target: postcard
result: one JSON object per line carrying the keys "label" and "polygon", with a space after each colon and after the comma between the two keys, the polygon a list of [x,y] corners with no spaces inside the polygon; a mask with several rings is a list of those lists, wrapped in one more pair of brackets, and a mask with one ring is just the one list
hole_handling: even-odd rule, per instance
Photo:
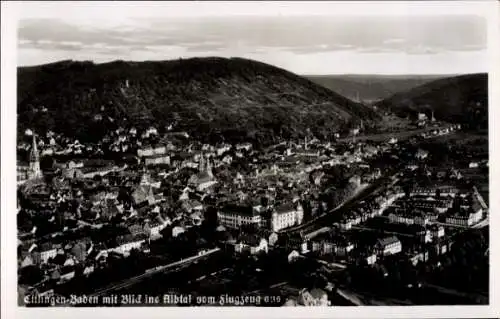
{"label": "postcard", "polygon": [[498,315],[494,292],[495,216],[490,207],[495,207],[494,114],[498,99],[494,60],[498,55],[498,4],[494,2],[235,2],[2,2],[2,311],[8,317],[109,317],[244,316],[356,318],[367,317],[486,317]]}

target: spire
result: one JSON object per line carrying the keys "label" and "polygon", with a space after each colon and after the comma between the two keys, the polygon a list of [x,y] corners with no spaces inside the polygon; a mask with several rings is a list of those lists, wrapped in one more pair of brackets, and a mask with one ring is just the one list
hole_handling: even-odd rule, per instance
{"label": "spire", "polygon": [[30,154],[30,162],[34,162],[39,160],[39,154],[37,145],[36,141],[36,137],[34,133],[33,134],[32,138],[33,138],[32,144],[32,148]]}
{"label": "spire", "polygon": [[206,167],[205,160],[205,156],[203,152],[202,152],[200,156],[199,163],[199,168],[198,166],[199,172],[201,172],[205,171]]}
{"label": "spire", "polygon": [[212,164],[210,160],[211,159],[207,159],[206,163],[206,167],[205,170],[209,177],[210,176],[212,179],[213,175],[212,168]]}
{"label": "spire", "polygon": [[36,141],[35,133],[33,131],[33,137],[32,148],[30,152],[29,165],[29,179],[33,179],[37,178],[42,177],[42,173],[40,168],[39,155],[39,154]]}
{"label": "spire", "polygon": [[144,164],[143,169],[143,173],[141,178],[140,185],[150,185],[150,181],[146,166]]}

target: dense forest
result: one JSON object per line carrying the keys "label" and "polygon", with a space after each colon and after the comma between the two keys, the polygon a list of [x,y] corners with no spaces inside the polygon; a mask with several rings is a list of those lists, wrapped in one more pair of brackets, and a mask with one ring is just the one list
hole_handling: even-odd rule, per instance
{"label": "dense forest", "polygon": [[362,119],[366,121],[378,119],[378,115],[366,106],[354,102],[306,79],[279,68],[255,61],[238,58],[192,58],[158,62],[130,62],[118,61],[102,64],[87,62],[64,61],[40,66],[18,68],[18,128],[21,132],[28,127],[43,132],[50,130],[84,140],[90,140],[98,138],[111,128],[121,125],[143,127],[153,124],[161,131],[168,127],[173,130],[184,131],[201,138],[217,136],[233,139],[252,139],[263,142],[275,139],[302,136],[308,127],[318,137],[327,137],[342,129],[347,129]]}
{"label": "dense forest", "polygon": [[483,129],[488,127],[488,76],[485,72],[484,74],[471,74],[458,76],[435,80],[405,92],[395,94],[395,95],[376,104],[376,106],[396,113],[401,116],[411,115],[415,116],[417,112],[425,112],[429,118],[434,110],[435,119],[466,124],[468,127],[476,129],[478,128]]}

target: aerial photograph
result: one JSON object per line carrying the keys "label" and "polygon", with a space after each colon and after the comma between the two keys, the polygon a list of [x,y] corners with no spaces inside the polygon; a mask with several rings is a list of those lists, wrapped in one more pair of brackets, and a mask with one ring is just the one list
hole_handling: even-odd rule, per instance
{"label": "aerial photograph", "polygon": [[17,126],[16,130],[17,206],[17,263],[17,304],[21,307],[111,307],[248,306],[252,307],[490,305],[488,98],[487,20],[481,16],[462,14],[352,15],[294,10],[293,14],[220,10],[193,10],[193,4],[115,5],[65,3],[44,6],[26,3],[17,27]]}

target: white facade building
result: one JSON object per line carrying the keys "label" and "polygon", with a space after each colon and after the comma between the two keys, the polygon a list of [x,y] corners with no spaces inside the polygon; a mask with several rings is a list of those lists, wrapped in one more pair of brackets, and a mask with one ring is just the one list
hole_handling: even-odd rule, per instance
{"label": "white facade building", "polygon": [[303,207],[299,204],[296,208],[289,204],[285,204],[280,206],[273,212],[271,221],[271,225],[272,231],[277,231],[293,226],[301,224],[303,221]]}
{"label": "white facade building", "polygon": [[232,207],[220,210],[217,214],[219,222],[223,226],[235,229],[242,227],[244,225],[255,225],[257,228],[262,222],[262,218],[259,212],[250,207]]}
{"label": "white facade building", "polygon": [[400,241],[397,237],[394,236],[378,240],[376,246],[375,246],[377,250],[379,255],[385,256],[392,255],[396,254],[402,251],[402,245]]}

